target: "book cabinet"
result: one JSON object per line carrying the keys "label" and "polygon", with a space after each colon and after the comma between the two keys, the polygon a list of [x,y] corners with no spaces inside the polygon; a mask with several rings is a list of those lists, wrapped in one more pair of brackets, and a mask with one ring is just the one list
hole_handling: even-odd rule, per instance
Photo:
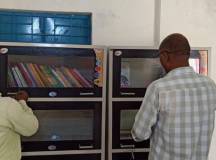
{"label": "book cabinet", "polygon": [[22,160],[33,160],[38,159],[43,160],[49,160],[53,159],[60,160],[68,159],[85,160],[83,159],[101,160],[105,160],[105,137],[106,91],[106,48],[102,46],[74,45],[26,43],[12,43],[0,42],[0,90],[3,96],[9,96],[13,97],[16,92],[23,89],[29,93],[28,105],[32,108],[39,121],[40,125],[38,132],[34,136],[27,138],[22,136]]}
{"label": "book cabinet", "polygon": [[[108,160],[148,160],[148,154],[150,150],[150,140],[146,140],[142,142],[135,142],[131,136],[131,132],[136,114],[140,107],[147,88],[149,84],[153,81],[158,79],[162,77],[166,74],[163,68],[160,63],[158,49],[150,47],[122,47],[115,46],[108,48],[109,60],[109,72],[108,79],[109,77],[108,98],[108,144]],[[208,61],[210,57],[210,48],[204,48],[201,47],[197,48],[192,48],[191,54],[189,61],[191,67],[199,74],[208,75],[209,69],[208,65],[209,65]]]}

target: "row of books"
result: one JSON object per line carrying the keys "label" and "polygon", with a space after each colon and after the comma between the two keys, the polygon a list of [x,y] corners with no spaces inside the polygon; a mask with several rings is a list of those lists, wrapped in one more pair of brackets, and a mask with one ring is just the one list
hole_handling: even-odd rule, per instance
{"label": "row of books", "polygon": [[92,81],[90,77],[89,73],[85,72],[85,76],[75,68],[74,68],[63,66],[42,65],[30,63],[12,63],[14,64],[9,64],[8,73],[9,88],[10,87],[53,87],[57,88],[66,87],[92,87]]}

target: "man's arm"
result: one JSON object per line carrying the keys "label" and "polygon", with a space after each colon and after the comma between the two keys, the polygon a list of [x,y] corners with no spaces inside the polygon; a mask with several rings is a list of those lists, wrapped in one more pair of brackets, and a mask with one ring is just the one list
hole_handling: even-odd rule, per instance
{"label": "man's arm", "polygon": [[155,87],[152,83],[148,88],[146,92],[145,96],[140,109],[137,114],[135,120],[135,122],[132,129],[132,136],[135,141],[142,141],[147,139],[150,138],[152,131],[151,129],[157,121],[158,105],[158,95]]}
{"label": "man's arm", "polygon": [[38,121],[36,117],[33,113],[31,109],[31,108],[28,107],[25,101],[25,100],[20,99],[22,100],[17,101],[14,99],[10,98],[9,102],[8,103],[8,107],[7,112],[8,118],[12,125],[12,128],[18,133],[24,136],[30,136],[34,134],[38,129]]}

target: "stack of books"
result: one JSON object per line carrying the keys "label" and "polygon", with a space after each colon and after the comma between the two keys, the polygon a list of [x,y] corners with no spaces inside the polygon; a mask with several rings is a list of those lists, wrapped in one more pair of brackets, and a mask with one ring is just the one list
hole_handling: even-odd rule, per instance
{"label": "stack of books", "polygon": [[9,87],[52,87],[56,88],[67,87],[85,87],[87,88],[92,87],[93,83],[92,77],[89,72],[85,72],[85,74],[81,74],[81,71],[79,71],[75,68],[68,67],[64,66],[44,65],[39,64],[27,63],[12,63],[14,64],[9,64],[8,71],[8,83]]}

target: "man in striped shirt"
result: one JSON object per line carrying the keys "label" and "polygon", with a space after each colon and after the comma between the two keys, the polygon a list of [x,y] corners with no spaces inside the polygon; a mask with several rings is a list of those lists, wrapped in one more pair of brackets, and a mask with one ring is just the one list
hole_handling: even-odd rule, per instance
{"label": "man in striped shirt", "polygon": [[175,33],[170,35],[163,40],[159,48],[160,60],[162,65],[168,74],[164,77],[151,83],[147,89],[143,102],[139,111],[136,116],[134,125],[132,131],[132,135],[135,141],[141,141],[150,138],[151,140],[149,160],[207,160],[208,156],[209,148],[214,126],[214,122],[216,105],[216,85],[210,78],[196,73],[189,65],[190,47],[188,40],[183,35]]}

